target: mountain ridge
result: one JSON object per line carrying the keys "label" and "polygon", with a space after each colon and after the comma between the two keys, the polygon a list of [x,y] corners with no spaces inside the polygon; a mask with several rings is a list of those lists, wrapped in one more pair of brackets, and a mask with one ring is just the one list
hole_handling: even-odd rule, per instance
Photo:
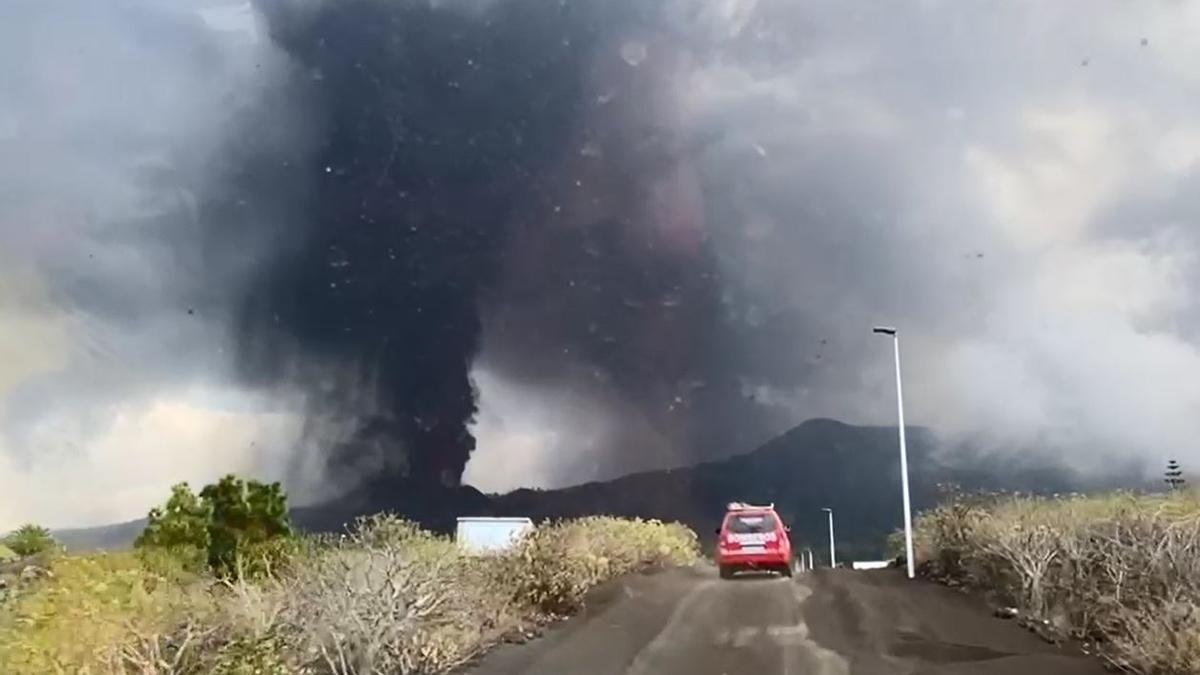
{"label": "mountain ridge", "polygon": [[[528,516],[537,521],[599,514],[681,521],[705,536],[717,525],[729,501],[772,502],[792,528],[798,546],[827,551],[827,522],[822,507],[833,508],[840,556],[883,556],[886,536],[902,525],[897,427],[859,426],[819,417],[800,424],[748,452],[689,466],[647,471],[556,489],[521,488],[504,494],[485,494],[470,486],[454,488],[408,484],[397,490],[394,481],[366,484],[344,496],[322,504],[292,508],[293,521],[303,530],[337,532],[359,515],[390,510],[438,532],[452,533],[457,516]],[[907,426],[913,513],[937,503],[943,484],[956,484],[967,490],[1017,491],[1047,494],[1144,487],[1124,477],[1141,474],[1134,464],[1114,466],[1102,476],[1086,476],[1043,454],[1026,451],[983,452],[964,444],[947,447],[928,427]],[[100,527],[55,532],[71,548],[111,548],[129,545],[141,529],[144,519]]]}

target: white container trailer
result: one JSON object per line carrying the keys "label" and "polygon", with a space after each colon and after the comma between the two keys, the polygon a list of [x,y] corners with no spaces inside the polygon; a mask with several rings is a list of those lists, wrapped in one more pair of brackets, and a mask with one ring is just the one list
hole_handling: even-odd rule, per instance
{"label": "white container trailer", "polygon": [[483,553],[503,551],[511,547],[525,534],[534,528],[533,520],[526,517],[459,517],[457,521],[456,540],[461,547],[471,553]]}

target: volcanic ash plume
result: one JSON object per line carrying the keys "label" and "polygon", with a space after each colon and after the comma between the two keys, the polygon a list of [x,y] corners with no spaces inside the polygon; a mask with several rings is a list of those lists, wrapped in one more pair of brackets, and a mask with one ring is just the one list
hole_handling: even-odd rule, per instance
{"label": "volcanic ash plume", "polygon": [[313,417],[352,416],[354,427],[331,457],[331,467],[456,483],[475,444],[468,427],[477,409],[470,371],[481,346],[482,311],[497,319],[494,366],[519,378],[561,375],[578,365],[664,411],[697,376],[691,366],[711,359],[713,330],[706,326],[720,311],[712,261],[705,251],[696,187],[681,166],[679,142],[653,105],[653,87],[670,75],[671,61],[647,54],[645,43],[621,38],[653,24],[632,2],[548,5],[526,0],[497,3],[469,12],[422,2],[359,0],[302,7],[283,3],[265,5],[271,35],[297,62],[297,95],[314,117],[312,151],[297,161],[306,190],[299,225],[274,234],[283,242],[246,304],[242,346],[248,368],[264,381],[298,378],[313,392]]}

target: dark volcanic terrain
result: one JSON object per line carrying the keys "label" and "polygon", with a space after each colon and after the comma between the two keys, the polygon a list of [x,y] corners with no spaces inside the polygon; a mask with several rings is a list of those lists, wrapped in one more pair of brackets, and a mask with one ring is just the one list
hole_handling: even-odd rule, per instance
{"label": "dark volcanic terrain", "polygon": [[[820,557],[826,549],[826,522],[821,507],[835,509],[839,552],[845,557],[874,558],[884,554],[884,538],[902,524],[897,433],[894,427],[862,427],[820,419],[806,422],[748,453],[694,466],[640,473],[604,482],[596,482],[555,490],[522,489],[503,495],[486,495],[470,487],[450,488],[384,481],[369,483],[333,502],[293,509],[293,519],[303,530],[338,531],[358,515],[387,511],[398,513],[440,532],[451,532],[458,515],[522,515],[538,520],[597,514],[654,518],[684,522],[704,536],[714,528],[728,501],[774,502],[792,529],[798,546],[811,545]],[[1013,490],[1046,494],[1137,486],[1127,477],[1140,475],[1135,466],[1112,467],[1104,478],[1086,478],[1048,459],[1048,454],[1009,452],[987,455],[962,447],[937,452],[939,442],[930,430],[909,428],[909,447],[914,511],[934,505],[944,484],[954,484],[969,490]],[[141,520],[103,527],[55,532],[71,548],[114,548],[129,545],[142,527]]]}

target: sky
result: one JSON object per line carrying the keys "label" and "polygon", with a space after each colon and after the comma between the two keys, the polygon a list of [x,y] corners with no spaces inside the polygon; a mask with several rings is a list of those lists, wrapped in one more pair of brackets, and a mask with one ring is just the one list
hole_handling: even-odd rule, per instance
{"label": "sky", "polygon": [[[878,323],[901,328],[908,420],[989,448],[1035,448],[1086,468],[1111,455],[1140,457],[1156,468],[1168,456],[1192,457],[1197,402],[1196,295],[1198,126],[1195,44],[1183,37],[1200,22],[1200,12],[1190,3],[1049,3],[909,2],[868,9],[831,2],[714,4],[734,38],[716,52],[681,68],[677,106],[685,126],[723,129],[725,136],[696,157],[712,235],[727,284],[738,290],[747,324],[778,323],[792,342],[769,338],[748,347],[780,371],[780,381],[746,383],[783,424],[819,415],[875,424],[895,421],[890,345],[869,332]],[[497,413],[480,417],[481,437],[523,438],[510,454],[478,454],[466,477],[506,487],[541,469],[552,483],[572,479],[554,470],[597,453],[528,439],[543,423],[523,424],[521,397],[506,392],[492,399]]]}
{"label": "sky", "polygon": [[[1113,456],[1200,463],[1194,441],[1200,396],[1200,226],[1200,43],[1200,6],[1183,2],[1006,2],[911,0],[866,7],[825,0],[677,1],[652,20],[624,18],[580,55],[579,106],[555,151],[539,162],[557,221],[520,201],[504,215],[503,260],[470,299],[479,309],[479,346],[467,365],[479,399],[464,481],[491,492],[524,485],[557,486],[744,451],[806,418],[831,417],[854,423],[895,423],[891,344],[869,331],[877,323],[900,328],[907,421],[990,448],[1039,448],[1085,468]],[[245,301],[284,246],[255,227],[213,238],[212,194],[224,194],[244,156],[311,157],[317,106],[288,88],[306,65],[270,39],[250,4],[213,1],[197,7],[165,0],[18,2],[0,8],[0,531],[32,519],[54,526],[97,524],[140,516],[181,479],[200,484],[232,471],[285,481],[297,499],[320,497],[321,456],[354,426],[341,409],[332,416],[312,378],[246,377]],[[621,222],[606,254],[589,263],[587,226],[608,218]],[[255,220],[301,219],[287,197],[259,197]],[[309,349],[300,334],[298,359],[323,374],[346,365]],[[636,319],[609,318],[611,299],[624,301]],[[447,7],[473,21],[486,20],[488,8]],[[579,300],[574,285],[599,285],[599,300]],[[656,129],[652,152],[641,147],[643,127]]]}

